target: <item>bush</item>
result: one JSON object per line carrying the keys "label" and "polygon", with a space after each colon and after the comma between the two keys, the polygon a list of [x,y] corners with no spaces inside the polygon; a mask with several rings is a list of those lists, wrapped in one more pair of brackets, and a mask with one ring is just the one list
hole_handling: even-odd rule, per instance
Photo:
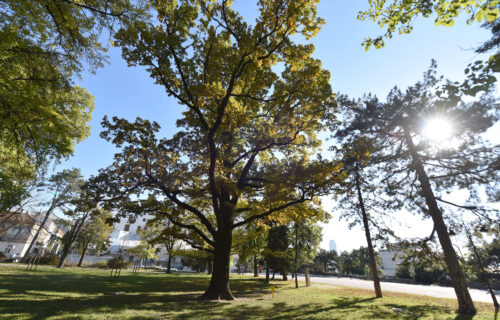
{"label": "bush", "polygon": [[438,278],[442,275],[446,273],[444,269],[438,264],[432,264],[430,263],[426,264],[422,262],[414,262],[412,263],[408,262],[399,264],[396,269],[396,277],[403,279],[412,279],[418,283],[427,284],[432,284],[437,282]]}
{"label": "bush", "polygon": [[59,262],[60,258],[56,255],[51,254],[47,254],[43,256],[42,256],[39,261],[39,264],[46,265],[57,265]]}
{"label": "bush", "polygon": [[3,260],[8,260],[8,259],[7,255],[3,252],[0,252],[0,262],[5,261]]}
{"label": "bush", "polygon": [[107,266],[110,268],[118,269],[120,268],[125,269],[130,267],[132,263],[133,262],[123,260],[119,257],[115,257],[107,261]]}
{"label": "bush", "polygon": [[105,269],[108,268],[108,261],[106,260],[101,260],[103,261],[99,261],[92,266],[93,267]]}
{"label": "bush", "polygon": [[419,283],[426,284],[431,284],[436,283],[439,277],[445,273],[445,269],[444,271],[440,266],[433,265],[431,266],[418,266],[415,270],[415,281]]}
{"label": "bush", "polygon": [[412,280],[413,279],[414,271],[412,267],[409,263],[401,263],[397,265],[395,274],[396,278],[404,279],[408,279]]}

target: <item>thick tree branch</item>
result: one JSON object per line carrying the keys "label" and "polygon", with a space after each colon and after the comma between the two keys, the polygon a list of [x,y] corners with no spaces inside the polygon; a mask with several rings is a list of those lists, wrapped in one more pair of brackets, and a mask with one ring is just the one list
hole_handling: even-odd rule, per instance
{"label": "thick tree branch", "polygon": [[271,209],[264,213],[252,216],[244,220],[234,224],[232,227],[233,229],[239,227],[255,220],[263,218],[270,215],[275,212],[282,210],[294,205],[310,200],[303,195],[300,199],[295,200],[282,205]]}
{"label": "thick tree branch", "polygon": [[211,253],[215,252],[213,250],[206,248],[196,244],[192,241],[186,238],[180,237],[180,241],[181,240],[187,243],[192,247],[196,249],[206,251]]}
{"label": "thick tree branch", "polygon": [[175,225],[179,227],[195,231],[206,243],[214,247],[214,242],[207,237],[199,228],[194,225],[182,223],[173,219],[174,218],[169,217],[168,219]]}
{"label": "thick tree branch", "polygon": [[146,172],[146,176],[163,191],[163,192],[169,199],[180,207],[189,211],[196,215],[205,226],[209,232],[213,235],[215,235],[215,229],[209,221],[204,215],[204,214],[197,209],[186,203],[180,200],[175,196],[173,192],[169,190],[166,186],[155,178],[150,174]]}

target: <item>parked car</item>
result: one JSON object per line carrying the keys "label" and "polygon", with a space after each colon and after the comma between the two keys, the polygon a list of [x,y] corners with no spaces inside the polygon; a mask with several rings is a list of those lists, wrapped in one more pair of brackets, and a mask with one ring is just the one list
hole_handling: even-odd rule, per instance
{"label": "parked car", "polygon": [[449,275],[445,274],[441,276],[440,276],[437,281],[438,281],[438,284],[444,286],[450,286],[452,285],[452,281]]}

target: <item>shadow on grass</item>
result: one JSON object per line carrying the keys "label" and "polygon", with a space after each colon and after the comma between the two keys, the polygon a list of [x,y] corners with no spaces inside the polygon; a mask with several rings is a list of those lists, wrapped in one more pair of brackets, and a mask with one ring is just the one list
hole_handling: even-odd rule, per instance
{"label": "shadow on grass", "polygon": [[[399,305],[387,303],[383,303],[381,300],[374,297],[367,298],[347,297],[340,297],[332,300],[327,306],[318,304],[308,305],[307,307],[303,306],[292,307],[288,306],[284,303],[275,303],[269,314],[275,312],[280,315],[268,318],[274,320],[291,318],[300,319],[308,317],[320,319],[326,318],[333,319],[357,319],[356,314],[360,315],[359,319],[411,319],[432,318],[437,313],[449,313],[452,318],[455,314],[454,311],[443,307],[420,304],[409,307],[405,305]],[[401,312],[392,310],[394,307],[405,310]]]}
{"label": "shadow on grass", "polygon": [[[327,296],[326,301],[318,301],[306,296],[310,291],[296,291],[287,283],[273,283],[277,290],[283,292],[285,301],[271,301],[269,286],[262,279],[248,278],[236,276],[231,278],[231,289],[239,301],[234,302],[207,301],[198,299],[208,285],[209,277],[202,275],[144,273],[133,275],[127,272],[123,274],[115,281],[109,281],[109,273],[105,271],[68,269],[64,270],[45,269],[39,272],[31,273],[22,270],[0,269],[0,319],[45,319],[51,317],[81,319],[97,316],[101,319],[212,319],[243,319],[254,318],[277,319],[303,318],[362,319],[370,318],[397,319],[417,319],[425,317],[431,317],[436,313],[445,314],[451,318],[456,316],[453,310],[443,307],[419,304],[409,306],[388,303],[383,300],[364,295],[360,297],[348,295]],[[393,312],[393,308],[405,309],[404,313]],[[289,301],[289,297],[295,297],[295,301]],[[468,318],[455,318],[464,320]]]}
{"label": "shadow on grass", "polygon": [[[100,271],[73,270],[69,269],[63,270],[46,269],[32,273],[24,270],[10,270],[6,273],[2,273],[0,268],[0,319],[17,319],[21,318],[44,319],[53,316],[67,316],[73,319],[84,318],[92,313],[114,313],[125,310],[132,316],[126,315],[134,320],[133,314],[149,310],[152,314],[149,318],[156,318],[155,314],[168,314],[169,318],[195,319],[203,315],[227,317],[229,311],[232,316],[241,318],[259,312],[258,308],[239,305],[237,310],[230,310],[231,303],[207,301],[198,299],[209,284],[209,277],[202,275],[143,273],[133,275],[127,272],[114,281],[110,280],[108,272]],[[234,293],[240,300],[269,293],[269,286],[259,279],[237,278],[231,280],[231,286]],[[220,308],[221,304],[230,308]],[[145,319],[144,315],[137,318]]]}

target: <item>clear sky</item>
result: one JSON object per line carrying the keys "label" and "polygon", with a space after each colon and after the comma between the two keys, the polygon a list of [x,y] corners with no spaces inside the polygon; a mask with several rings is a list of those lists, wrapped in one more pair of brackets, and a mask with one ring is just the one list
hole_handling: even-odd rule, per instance
{"label": "clear sky", "polygon": [[[414,31],[409,35],[396,36],[386,42],[386,47],[382,49],[365,51],[361,44],[365,36],[376,36],[384,32],[375,24],[369,21],[359,22],[356,18],[359,11],[367,8],[367,0],[322,0],[319,6],[319,14],[327,23],[312,41],[316,48],[315,57],[321,59],[325,68],[332,73],[331,83],[334,90],[357,98],[370,91],[383,99],[390,89],[396,85],[404,89],[422,78],[422,74],[430,65],[431,59],[436,59],[438,63],[438,72],[453,80],[460,80],[464,78],[463,71],[467,64],[480,58],[473,50],[490,37],[489,31],[480,28],[477,24],[467,26],[462,18],[452,28],[444,27],[436,27],[430,19],[421,19],[416,22]],[[92,128],[90,137],[77,146],[73,157],[61,164],[58,169],[70,167],[80,168],[86,177],[97,173],[99,168],[103,168],[111,164],[115,150],[113,146],[100,138],[99,134],[102,129],[100,123],[104,115],[123,117],[132,120],[137,116],[156,121],[162,126],[162,134],[168,136],[176,132],[175,121],[180,116],[182,109],[174,99],[168,97],[161,86],[155,85],[144,69],[137,67],[131,68],[122,60],[120,50],[116,48],[109,48],[109,64],[95,74],[84,74],[78,83],[95,96],[95,108],[91,123]],[[329,240],[335,239],[338,250],[350,250],[365,244],[364,235],[359,228],[349,230],[346,223],[339,221],[333,202],[325,198],[323,207],[334,215],[332,220],[324,226],[322,248],[327,249]],[[247,21],[254,21],[256,14],[254,0],[234,0],[235,5]],[[428,224],[422,224],[420,220],[409,217],[404,222],[413,228],[412,232],[426,233],[431,231]],[[402,226],[397,229],[403,234],[407,228]]]}

